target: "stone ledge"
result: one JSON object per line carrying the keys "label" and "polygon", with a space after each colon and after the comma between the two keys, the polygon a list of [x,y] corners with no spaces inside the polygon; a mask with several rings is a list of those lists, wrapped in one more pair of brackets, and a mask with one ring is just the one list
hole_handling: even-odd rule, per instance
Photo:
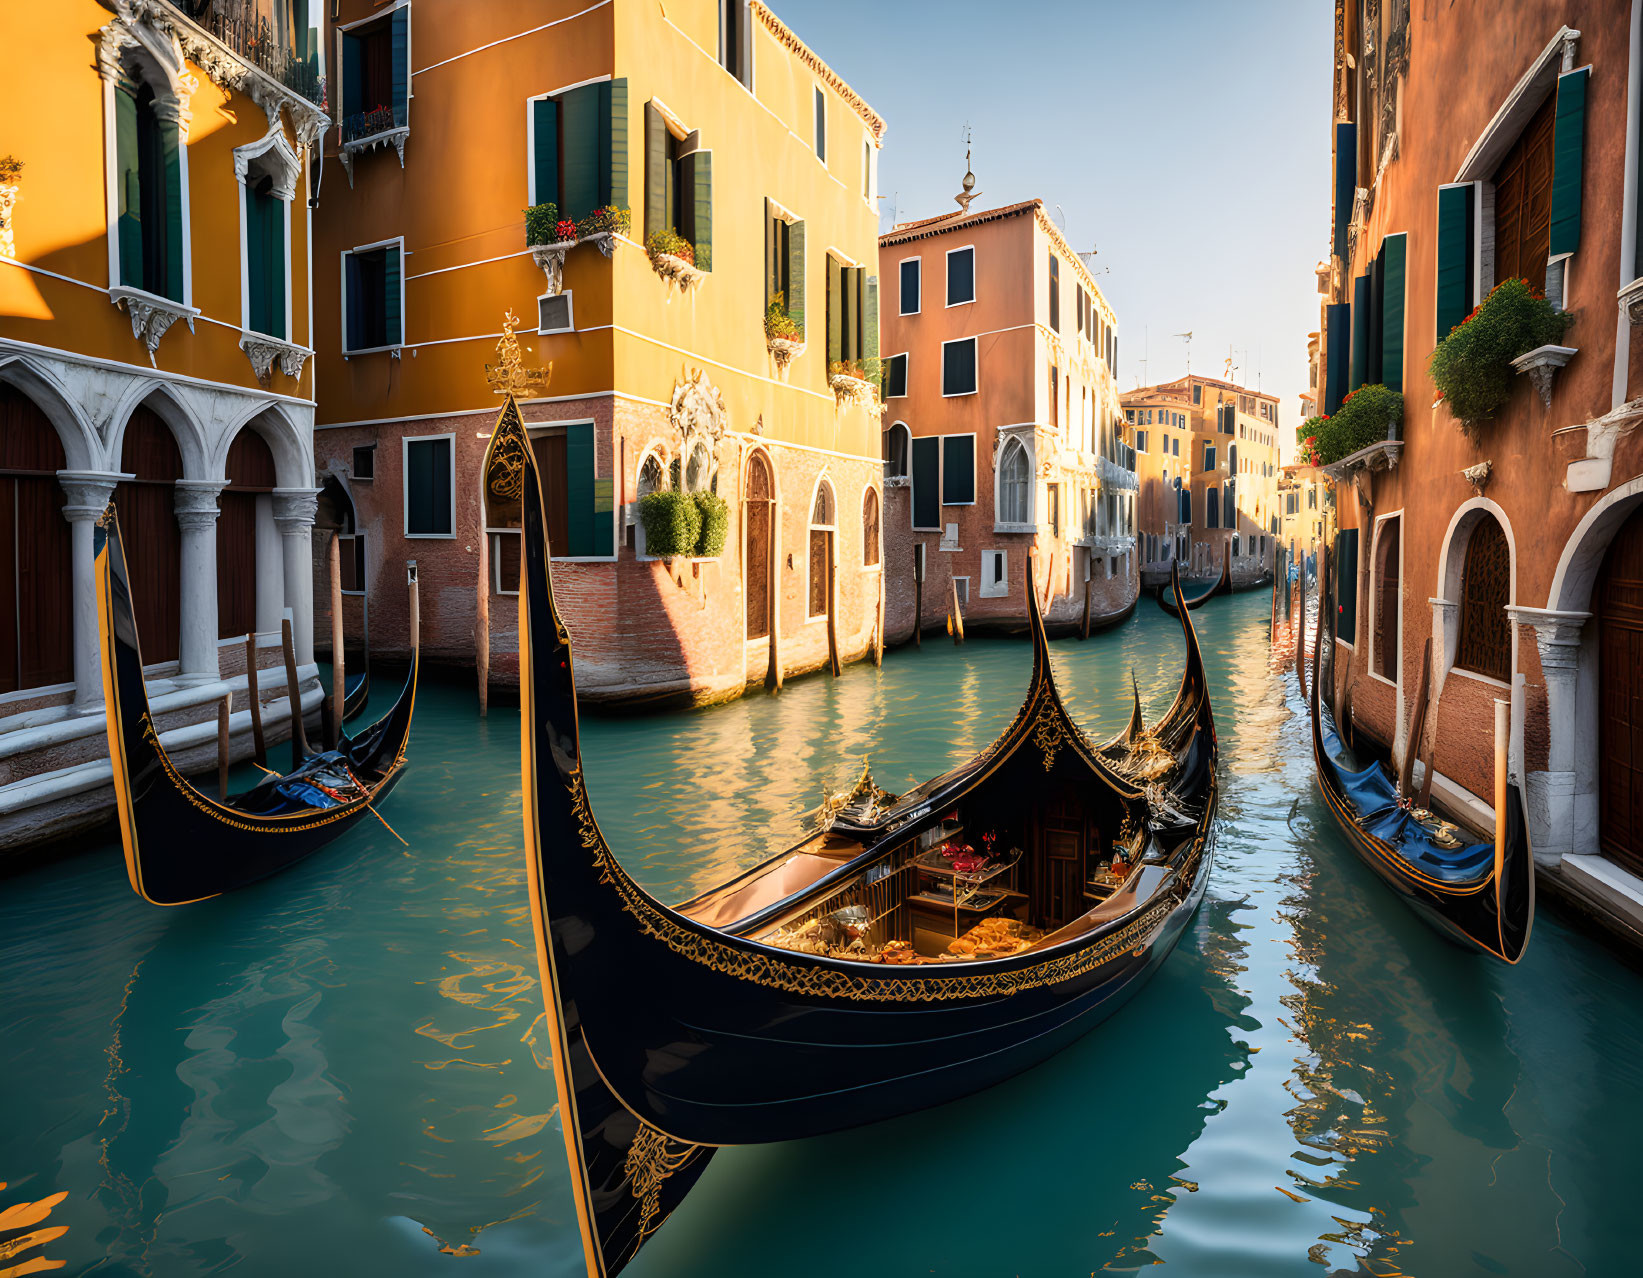
{"label": "stone ledge", "polygon": [[1566,884],[1573,891],[1593,898],[1609,910],[1619,915],[1636,928],[1643,929],[1643,881],[1607,858],[1597,854],[1563,854],[1560,865]]}

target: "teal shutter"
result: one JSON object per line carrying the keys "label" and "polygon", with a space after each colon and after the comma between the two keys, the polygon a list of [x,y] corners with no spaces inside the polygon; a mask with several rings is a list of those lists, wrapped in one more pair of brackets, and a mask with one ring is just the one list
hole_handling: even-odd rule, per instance
{"label": "teal shutter", "polygon": [[1335,198],[1333,246],[1334,255],[1344,259],[1347,252],[1347,233],[1352,214],[1356,188],[1356,124],[1349,122],[1341,122],[1336,124],[1335,141]]}
{"label": "teal shutter", "polygon": [[1382,256],[1384,267],[1381,358],[1382,384],[1401,393],[1403,389],[1407,233],[1388,235],[1382,245]]}
{"label": "teal shutter", "polygon": [[669,132],[662,114],[653,104],[647,102],[645,108],[645,205],[643,231],[645,237],[668,229]]}
{"label": "teal shutter", "polygon": [[1338,530],[1335,538],[1336,568],[1333,584],[1337,613],[1335,633],[1343,642],[1354,643],[1356,634],[1357,574],[1357,560],[1359,529]]}
{"label": "teal shutter", "polygon": [[1383,335],[1385,242],[1371,264],[1370,279],[1369,331],[1365,382],[1369,384],[1381,384],[1383,380]]}
{"label": "teal shutter", "polygon": [[402,127],[408,123],[408,103],[410,74],[409,63],[409,5],[393,11],[391,19],[392,88],[394,119],[395,126]]}
{"label": "teal shutter", "polygon": [[788,225],[788,290],[787,307],[789,317],[800,327],[802,341],[805,324],[805,222],[796,220]]}
{"label": "teal shutter", "polygon": [[143,255],[140,170],[138,157],[137,110],[133,88],[122,80],[115,89],[116,161],[115,171],[120,284],[131,287],[143,287]]}
{"label": "teal shutter", "polygon": [[[163,157],[163,171],[165,220],[164,231],[166,247],[163,292],[166,297],[179,302],[184,301],[184,272],[183,203],[186,195],[181,179],[181,154],[182,142],[179,125],[162,119],[159,124]],[[155,292],[163,291],[157,282],[150,282]]]}
{"label": "teal shutter", "polygon": [[879,356],[879,292],[877,276],[866,276],[865,283],[863,317],[863,332],[862,355],[865,360],[876,360]]}
{"label": "teal shutter", "polygon": [[970,435],[942,437],[942,505],[972,504],[976,501],[975,482],[975,437]]}
{"label": "teal shutter", "polygon": [[1350,391],[1364,384],[1367,372],[1370,326],[1370,277],[1366,275],[1355,277],[1351,313]]}
{"label": "teal shutter", "polygon": [[361,349],[365,346],[364,309],[361,291],[362,284],[359,255],[351,252],[344,256],[344,304],[346,328],[345,349],[350,351]]}
{"label": "teal shutter", "polygon": [[1475,188],[1472,184],[1441,186],[1438,191],[1438,225],[1436,303],[1436,340],[1441,341],[1466,318],[1471,308],[1473,292],[1473,204]]}
{"label": "teal shutter", "polygon": [[828,253],[827,259],[827,359],[829,366],[843,358],[842,351],[843,271],[838,261]]}
{"label": "teal shutter", "polygon": [[1554,257],[1575,252],[1579,247],[1581,232],[1583,157],[1586,93],[1590,67],[1562,74],[1558,79],[1554,141],[1554,166],[1550,218],[1550,256]]}
{"label": "teal shutter", "polygon": [[1329,417],[1338,409],[1348,390],[1349,356],[1348,348],[1351,338],[1351,307],[1344,302],[1326,306],[1326,379],[1324,415]]}
{"label": "teal shutter", "polygon": [[344,32],[342,40],[342,81],[341,109],[344,120],[365,111],[363,100],[363,44],[357,37]]}
{"label": "teal shutter", "polygon": [[549,97],[533,101],[533,143],[534,187],[531,198],[533,204],[559,203],[559,110],[557,102]]}
{"label": "teal shutter", "polygon": [[385,318],[384,327],[387,346],[403,345],[404,340],[402,306],[402,289],[401,250],[397,245],[385,248],[383,273],[384,287],[383,309]]}
{"label": "teal shutter", "polygon": [[605,159],[605,170],[600,203],[624,209],[629,207],[628,154],[629,129],[628,118],[628,86],[626,78],[618,78],[601,85],[601,102],[604,126],[601,151]]}
{"label": "teal shutter", "polygon": [[940,488],[941,442],[938,436],[913,437],[911,444],[911,508],[913,529],[939,529],[941,499]]}
{"label": "teal shutter", "polygon": [[595,549],[595,507],[594,426],[590,422],[567,426],[566,454],[567,464],[567,488],[568,556],[585,556],[601,553]]}
{"label": "teal shutter", "polygon": [[608,117],[602,105],[602,84],[592,84],[573,90],[561,96],[559,104],[561,120],[560,191],[560,216],[579,221],[601,203],[602,187],[608,183],[608,163],[600,140],[608,137]]}
{"label": "teal shutter", "polygon": [[688,208],[689,229],[683,233],[695,249],[695,265],[699,270],[712,271],[712,151],[697,151],[681,160],[681,181],[684,198],[689,201]]}

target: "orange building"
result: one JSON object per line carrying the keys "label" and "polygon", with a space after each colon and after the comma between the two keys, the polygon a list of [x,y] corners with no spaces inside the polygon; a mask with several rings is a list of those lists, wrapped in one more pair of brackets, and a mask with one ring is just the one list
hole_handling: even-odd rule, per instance
{"label": "orange building", "polygon": [[1081,626],[1087,607],[1094,623],[1123,614],[1136,599],[1134,457],[1120,435],[1118,397],[1112,371],[1117,345],[1117,318],[1086,268],[1037,200],[983,212],[967,212],[968,193],[958,213],[898,225],[879,239],[879,274],[887,282],[882,342],[885,385],[888,595],[887,634],[904,639],[914,631],[922,573],[922,624],[942,625],[955,590],[968,625],[1019,627],[1026,619],[1022,578],[1033,555],[1051,625]]}
{"label": "orange building", "polygon": [[[880,460],[873,363],[877,354],[876,173],[884,122],[761,3],[532,0],[477,6],[465,0],[338,0],[333,59],[340,72],[318,238],[317,308],[321,379],[318,463],[326,507],[353,533],[350,588],[371,594],[373,650],[403,650],[406,632],[396,564],[419,560],[424,651],[431,660],[486,667],[490,680],[515,683],[516,528],[487,523],[477,477],[496,404],[485,377],[506,311],[523,317],[529,363],[552,366],[552,382],[522,404],[548,482],[558,598],[578,641],[580,691],[590,699],[723,698],[761,680],[862,656],[878,629]],[[721,497],[723,545],[642,513],[712,508]]]}
{"label": "orange building", "polygon": [[[167,749],[188,766],[215,754],[217,702],[234,696],[235,754],[249,751],[245,635],[255,633],[259,667],[278,667],[281,617],[293,617],[306,705],[320,700],[311,640],[313,491],[308,150],[327,122],[314,37],[301,0],[201,4],[150,0],[60,0],[0,7],[0,45],[13,55],[0,95],[0,592],[8,604],[0,634],[0,847],[57,835],[99,818],[111,804],[92,570],[93,525],[113,496],[126,537],[150,692]],[[266,668],[260,690],[270,728],[287,718],[283,674]]]}

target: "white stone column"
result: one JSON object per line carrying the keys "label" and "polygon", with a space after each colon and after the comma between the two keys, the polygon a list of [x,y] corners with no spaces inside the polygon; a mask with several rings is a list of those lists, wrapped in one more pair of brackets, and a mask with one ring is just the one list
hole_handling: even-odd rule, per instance
{"label": "white stone column", "polygon": [[1577,688],[1581,629],[1592,614],[1511,606],[1507,610],[1516,626],[1533,626],[1546,688],[1548,728],[1547,772],[1525,776],[1532,842],[1537,861],[1554,865],[1564,853],[1572,851],[1576,778]]}
{"label": "white stone column", "polygon": [[180,480],[175,483],[174,511],[181,531],[180,566],[180,679],[189,682],[216,681],[220,676],[217,644],[219,623],[216,542],[219,494],[226,485],[221,481]]}
{"label": "white stone column", "polygon": [[107,507],[116,483],[132,476],[116,473],[64,471],[56,473],[67,499],[63,512],[71,527],[73,669],[75,685],[74,714],[102,713],[103,701],[94,558],[94,526]]}
{"label": "white stone column", "polygon": [[255,627],[258,633],[279,632],[285,598],[282,538],[273,516],[273,501],[270,495],[260,493],[256,499],[256,558]]}
{"label": "white stone column", "polygon": [[279,530],[283,545],[285,606],[291,609],[293,617],[293,642],[298,666],[314,663],[312,537],[317,508],[318,489],[274,489],[274,521]]}

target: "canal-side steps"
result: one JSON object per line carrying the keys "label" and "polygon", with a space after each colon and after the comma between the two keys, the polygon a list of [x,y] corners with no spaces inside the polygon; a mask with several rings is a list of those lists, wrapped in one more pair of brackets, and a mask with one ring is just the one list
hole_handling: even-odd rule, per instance
{"label": "canal-side steps", "polygon": [[[8,852],[89,829],[110,816],[114,802],[104,713],[101,704],[82,714],[61,706],[0,719],[0,865]],[[243,673],[222,679],[178,686],[175,680],[163,679],[149,682],[150,704],[164,749],[185,773],[212,771],[218,758],[218,703],[232,694],[234,709],[230,719],[230,758],[238,763],[254,754],[247,678]],[[290,708],[284,667],[269,666],[258,669],[257,684],[265,741],[272,745],[289,737]],[[299,694],[311,742],[325,693],[316,663],[298,668]]]}

